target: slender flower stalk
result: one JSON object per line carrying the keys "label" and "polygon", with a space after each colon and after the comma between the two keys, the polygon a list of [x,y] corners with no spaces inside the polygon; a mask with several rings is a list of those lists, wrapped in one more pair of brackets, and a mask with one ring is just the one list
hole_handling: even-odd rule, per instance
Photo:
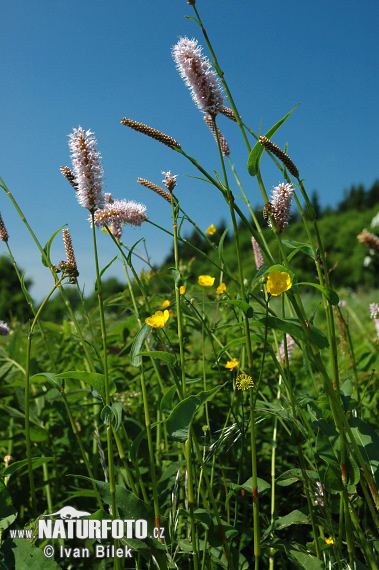
{"label": "slender flower stalk", "polygon": [[181,37],[177,44],[172,48],[172,54],[178,70],[185,83],[189,88],[193,99],[200,110],[214,117],[219,113],[224,106],[224,102],[220,82],[207,57],[202,54],[202,47],[198,45],[198,40],[190,40],[188,37]]}
{"label": "slender flower stalk", "polygon": [[102,189],[103,169],[100,162],[100,154],[96,148],[97,142],[91,130],[85,131],[80,125],[78,129],[74,129],[72,134],[69,135],[69,147],[71,151],[71,155],[74,173],[78,187],[77,192],[78,201],[82,206],[90,211],[94,211],[99,208],[103,207],[105,202]]}
{"label": "slender flower stalk", "polygon": [[142,123],[125,118],[124,117],[121,121],[122,124],[134,130],[142,133],[166,145],[173,149],[180,149],[181,145],[176,140],[169,136],[161,132]]}

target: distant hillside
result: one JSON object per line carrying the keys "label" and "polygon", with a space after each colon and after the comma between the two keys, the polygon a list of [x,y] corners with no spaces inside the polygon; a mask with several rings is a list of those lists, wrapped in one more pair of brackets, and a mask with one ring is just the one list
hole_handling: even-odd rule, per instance
{"label": "distant hillside", "polygon": [[[379,181],[375,181],[371,188],[366,191],[362,185],[352,187],[335,209],[328,207],[322,210],[318,202],[317,193],[313,193],[312,200],[318,219],[319,228],[327,254],[328,265],[331,272],[331,282],[335,288],[348,287],[355,289],[360,286],[374,286],[378,284],[379,270],[379,255],[371,256],[370,264],[365,266],[365,259],[369,254],[369,250],[363,245],[359,243],[356,236],[365,228],[378,235],[378,228],[374,229],[370,227],[372,219],[379,212]],[[197,254],[187,244],[180,244],[179,255],[183,263],[195,257],[191,269],[196,275],[213,273],[218,270],[204,258]],[[245,256],[244,270],[247,278],[251,278],[256,273],[250,233],[241,222],[239,226],[239,235],[240,245]],[[299,280],[312,281],[316,272],[311,258],[299,253],[292,260],[293,266]],[[282,239],[307,242],[305,229],[299,215],[294,215],[287,229],[282,234]],[[237,271],[234,240],[230,231],[224,243],[224,260],[233,273]],[[202,251],[210,255],[211,259],[218,261],[218,255],[195,230],[187,239],[192,244]],[[272,232],[263,218],[261,211],[256,213],[263,230],[265,238],[271,250],[277,255],[278,249]],[[224,223],[210,239],[217,246],[225,227]],[[167,268],[173,264],[173,251],[165,261],[161,269]]]}

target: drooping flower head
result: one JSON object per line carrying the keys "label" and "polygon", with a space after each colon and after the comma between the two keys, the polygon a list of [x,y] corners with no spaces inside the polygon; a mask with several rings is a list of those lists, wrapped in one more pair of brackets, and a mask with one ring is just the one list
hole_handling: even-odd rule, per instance
{"label": "drooping flower head", "polygon": [[179,72],[185,83],[189,88],[193,99],[200,110],[209,115],[215,116],[220,112],[223,107],[223,97],[219,80],[207,57],[202,54],[202,47],[198,45],[198,40],[190,40],[188,37],[181,37],[177,44],[172,48],[172,54],[177,66]]}
{"label": "drooping flower head", "polygon": [[[280,183],[278,186],[273,188],[271,202],[271,213],[276,223],[279,233],[282,233],[284,229],[288,226],[290,215],[290,211],[291,201],[293,193],[293,188],[291,184]],[[269,226],[272,227],[270,219],[269,221]]]}
{"label": "drooping flower head", "polygon": [[274,296],[277,296],[284,292],[288,290],[292,287],[291,277],[287,272],[271,271],[268,276],[266,286],[267,292]]}
{"label": "drooping flower head", "polygon": [[74,129],[72,134],[69,135],[69,147],[71,151],[71,155],[74,175],[77,185],[77,195],[79,203],[88,210],[93,211],[103,207],[105,202],[102,188],[103,170],[100,161],[100,154],[96,148],[97,141],[93,134],[90,130],[85,131],[80,125],[78,129]]}
{"label": "drooping flower head", "polygon": [[126,224],[140,226],[142,222],[146,220],[146,207],[143,205],[134,201],[118,200],[114,200],[112,201],[108,201],[105,207],[96,211],[94,215],[95,225],[97,227],[109,226],[112,233],[116,239],[120,239],[121,235],[121,225]]}
{"label": "drooping flower head", "polygon": [[[214,126],[211,116],[205,114],[204,119],[205,123],[206,123],[210,130],[213,136],[216,141],[216,143],[219,142],[221,150],[223,156],[229,156],[230,154],[230,150],[229,145],[227,141],[222,133],[219,128]],[[217,129],[217,133],[216,135],[216,130]]]}

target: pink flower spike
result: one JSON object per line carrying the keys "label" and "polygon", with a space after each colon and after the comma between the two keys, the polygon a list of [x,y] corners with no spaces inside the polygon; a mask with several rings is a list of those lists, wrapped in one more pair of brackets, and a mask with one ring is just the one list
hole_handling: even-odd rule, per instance
{"label": "pink flower spike", "polygon": [[90,130],[85,131],[80,125],[78,129],[74,129],[72,134],[69,135],[69,147],[71,151],[72,164],[77,186],[77,195],[79,203],[91,212],[103,207],[105,202],[102,187],[103,170],[100,161],[100,154],[96,148],[97,141]]}
{"label": "pink flower spike", "polygon": [[220,82],[207,57],[202,54],[202,47],[198,45],[198,40],[190,40],[188,37],[181,37],[177,44],[172,48],[172,54],[178,70],[185,83],[189,88],[193,99],[200,110],[209,115],[215,116],[220,112],[223,107],[223,97],[221,89]]}
{"label": "pink flower spike", "polygon": [[[271,202],[271,212],[275,220],[279,233],[282,233],[284,229],[288,226],[290,215],[290,209],[292,196],[294,191],[292,185],[288,184],[280,183],[278,186],[273,188]],[[270,220],[269,222],[269,226],[272,227]]]}
{"label": "pink flower spike", "polygon": [[136,226],[140,226],[142,222],[146,220],[146,208],[144,205],[131,201],[121,200],[123,201],[115,200],[113,203],[107,203],[105,208],[97,210],[94,216],[96,227],[101,227],[105,225],[109,226],[113,224],[119,226],[122,224],[128,224]]}

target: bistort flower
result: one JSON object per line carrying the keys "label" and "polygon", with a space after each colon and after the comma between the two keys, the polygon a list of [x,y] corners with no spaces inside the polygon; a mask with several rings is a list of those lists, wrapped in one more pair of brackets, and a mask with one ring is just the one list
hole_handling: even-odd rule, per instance
{"label": "bistort flower", "polygon": [[165,309],[164,313],[163,311],[159,311],[155,312],[155,314],[150,317],[145,318],[145,323],[150,326],[154,328],[163,328],[169,317],[169,311]]}
{"label": "bistort flower", "polygon": [[172,175],[170,170],[166,172],[162,171],[162,173],[165,177],[163,181],[162,181],[170,193],[172,193],[177,183],[177,179],[178,175]]}
{"label": "bistort flower", "polygon": [[264,263],[264,262],[260,247],[257,241],[253,236],[251,240],[254,256],[256,267],[258,271],[263,267]]}
{"label": "bistort flower", "polygon": [[291,288],[292,284],[290,275],[287,272],[271,271],[268,276],[266,286],[267,292],[274,296],[277,296]]}
{"label": "bistort flower", "polygon": [[238,362],[237,358],[233,358],[232,361],[228,361],[225,366],[225,368],[232,370],[233,369],[239,365],[239,360]]}
{"label": "bistort flower", "polygon": [[[276,223],[279,233],[282,233],[284,229],[288,226],[290,215],[290,209],[292,196],[294,191],[292,185],[287,183],[287,184],[282,183],[273,188],[271,200],[271,213]],[[269,226],[272,227],[270,219],[269,221]]]}
{"label": "bistort flower", "polygon": [[8,325],[8,324],[3,321],[0,321],[0,336],[5,336],[9,334],[10,333],[10,329]]}
{"label": "bistort flower", "polygon": [[227,288],[225,283],[219,283],[221,284],[217,287],[216,292],[217,294],[221,294],[225,292]]}
{"label": "bistort flower", "polygon": [[9,236],[2,218],[0,213],[0,239],[5,242],[7,242],[9,238]]}
{"label": "bistort flower", "polygon": [[71,151],[71,155],[74,175],[77,185],[77,195],[79,203],[85,208],[91,211],[94,211],[104,206],[105,201],[102,189],[103,170],[100,161],[100,154],[96,148],[97,141],[93,134],[90,130],[85,131],[80,125],[78,129],[74,129],[72,134],[69,135],[69,147]]}
{"label": "bistort flower", "polygon": [[209,235],[214,235],[216,232],[216,228],[212,223],[208,228],[205,233]]}
{"label": "bistort flower", "polygon": [[[222,133],[218,127],[215,129],[211,116],[205,114],[204,119],[204,120],[209,128],[217,144],[218,143],[219,143],[223,156],[229,156],[230,154],[230,150],[229,145],[227,141]],[[216,135],[216,130],[217,128],[217,133]]]}
{"label": "bistort flower", "polygon": [[181,37],[177,44],[172,48],[172,54],[177,66],[179,72],[185,83],[189,87],[193,100],[201,111],[214,117],[220,112],[223,107],[223,97],[221,89],[220,82],[207,57],[202,54],[202,47],[198,45],[198,40],[190,40],[188,37]]}
{"label": "bistort flower", "polygon": [[[140,226],[142,222],[146,220],[146,207],[139,203],[133,201],[119,200],[114,200],[112,203],[108,202],[105,207],[96,211],[94,215],[95,225],[97,227],[101,227],[105,225],[111,226],[113,224],[117,225],[128,224],[136,226]],[[114,234],[112,226],[111,231]]]}
{"label": "bistort flower", "polygon": [[213,286],[215,279],[215,277],[212,277],[208,275],[200,275],[198,278],[198,284],[202,286],[209,287]]}
{"label": "bistort flower", "polygon": [[240,374],[237,378],[236,383],[237,389],[240,390],[248,390],[248,389],[253,387],[254,383],[251,377],[245,374]]}

